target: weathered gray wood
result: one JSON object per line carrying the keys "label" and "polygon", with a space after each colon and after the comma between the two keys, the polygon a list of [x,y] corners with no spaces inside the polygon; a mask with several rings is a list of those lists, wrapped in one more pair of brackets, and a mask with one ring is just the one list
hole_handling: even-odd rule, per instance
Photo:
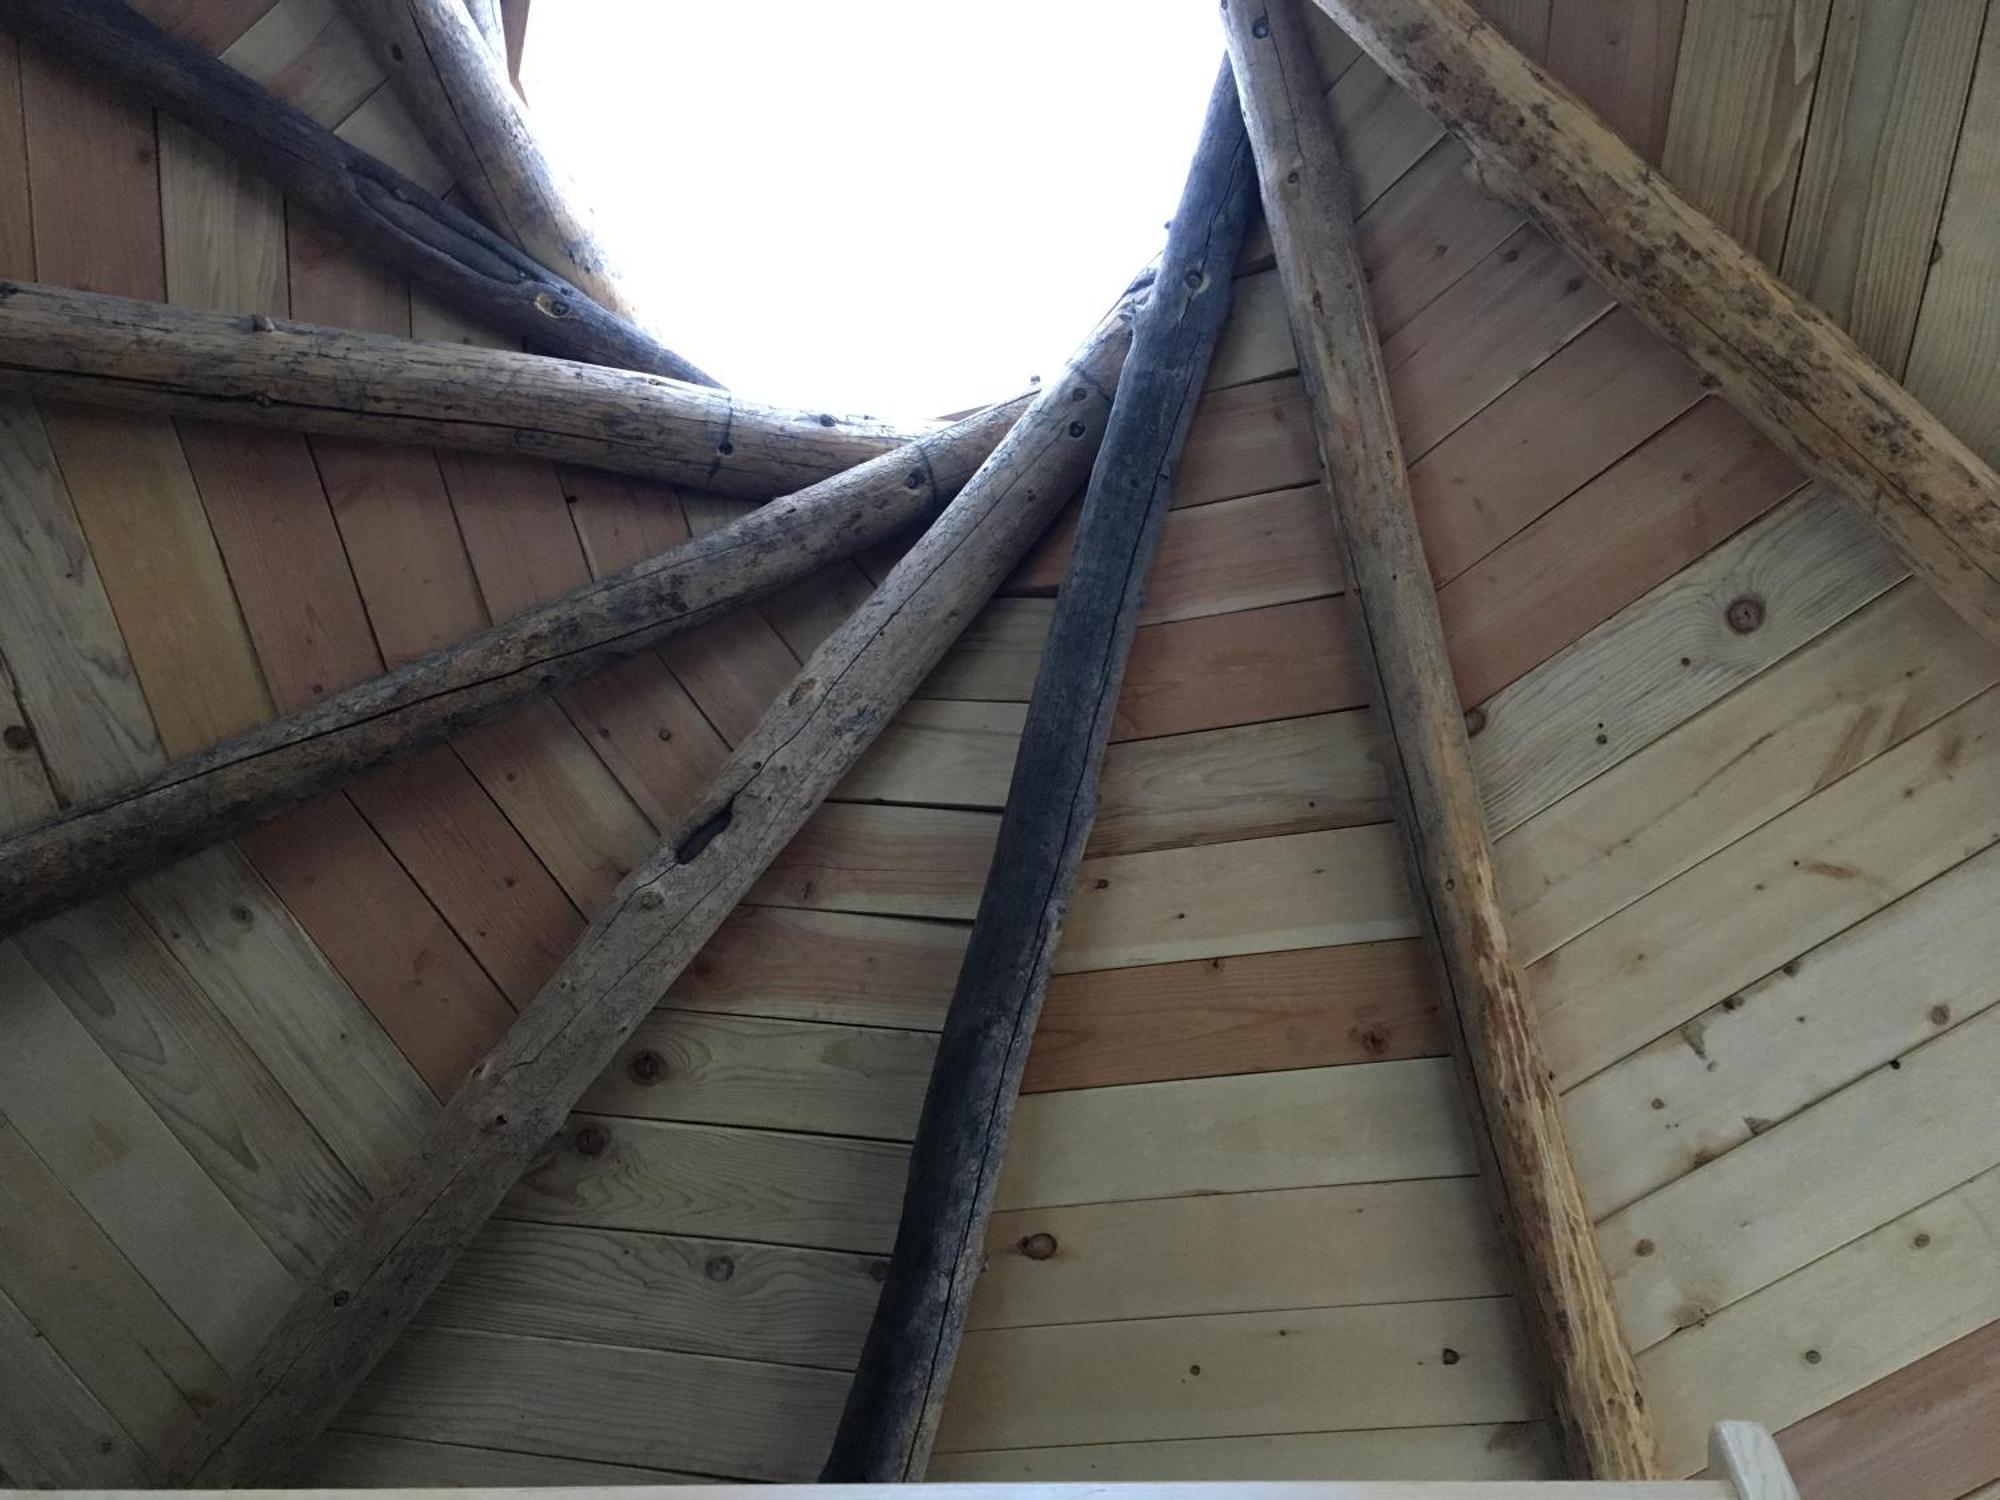
{"label": "weathered gray wood", "polygon": [[1375,711],[1391,747],[1386,767],[1418,908],[1440,962],[1442,1006],[1497,1190],[1497,1204],[1518,1250],[1527,1324],[1548,1366],[1558,1424],[1579,1479],[1659,1478],[1657,1447],[1563,1133],[1560,1106],[1505,929],[1461,708],[1414,510],[1353,230],[1350,192],[1307,30],[1295,0],[1227,0],[1224,14],[1300,364],[1331,496]]}
{"label": "weathered gray wood", "polygon": [[1138,316],[1131,352],[1092,477],[1030,703],[992,862],[947,1018],[915,1142],[891,1266],[821,1481],[874,1484],[922,1478],[984,1253],[985,1232],[1014,1107],[1069,895],[1096,810],[1098,777],[1151,558],[1172,493],[1179,456],[1231,303],[1234,270],[1255,204],[1255,177],[1233,82],[1224,64],[1150,300]]}
{"label": "weathered gray wood", "polygon": [[49,398],[373,439],[542,457],[653,477],[737,498],[766,499],[795,491],[919,437],[923,433],[873,421],[759,405],[722,392],[621,370],[518,352],[346,331],[262,317],[231,316],[18,282],[0,282],[0,387]]}
{"label": "weathered gray wood", "polygon": [[[442,1113],[406,1172],[304,1292],[235,1388],[211,1411],[172,1470],[176,1482],[215,1486],[267,1481],[281,1475],[381,1356],[513,1184],[541,1152],[576,1149],[560,1135],[567,1112],[796,830],[854,763],[1084,480],[1101,436],[1129,336],[1129,303],[1121,303],[868,601],[820,646],[655,857],[629,876],[566,961]],[[588,1149],[619,1151],[615,1125],[606,1143],[596,1121]]]}
{"label": "weathered gray wood", "polygon": [[119,0],[0,0],[0,23],[101,76],[122,98],[159,107],[229,150],[336,229],[346,242],[407,272],[435,295],[473,316],[562,355],[707,385],[717,383],[700,369],[467,215],[337,136],[231,67],[161,28]]}
{"label": "weathered gray wood", "polygon": [[532,693],[558,691],[584,676],[927,519],[984,463],[1024,408],[1011,404],[973,417],[765,507],[657,557],[501,622],[486,631],[183,760],[146,781],[0,840],[0,934],[12,930],[278,814],[347,781],[480,723]]}
{"label": "weathered gray wood", "polygon": [[1678,347],[1779,449],[1874,520],[1953,609],[1990,639],[2000,641],[2000,477],[1862,350],[1830,317],[1786,287],[1753,255],[1689,203],[1578,99],[1513,47],[1467,0],[1316,0],[1371,58],[1462,140],[1487,186],[1514,201],[1638,316]]}

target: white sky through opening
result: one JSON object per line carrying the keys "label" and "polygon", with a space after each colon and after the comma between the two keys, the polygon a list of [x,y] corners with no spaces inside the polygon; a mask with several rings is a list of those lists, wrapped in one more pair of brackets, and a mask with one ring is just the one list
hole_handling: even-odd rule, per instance
{"label": "white sky through opening", "polygon": [[1157,253],[1181,187],[1224,46],[1213,5],[1185,0],[868,0],[698,4],[691,0],[543,0],[532,8],[522,77],[542,136],[580,186],[648,317],[672,346],[747,398],[907,420],[984,404],[1019,391],[1031,375],[1051,376],[1134,273]]}

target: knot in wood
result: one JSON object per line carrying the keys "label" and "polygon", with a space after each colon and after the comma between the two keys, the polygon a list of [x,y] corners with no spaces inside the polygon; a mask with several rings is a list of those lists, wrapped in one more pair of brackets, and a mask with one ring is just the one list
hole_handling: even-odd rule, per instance
{"label": "knot in wood", "polygon": [[23,753],[33,747],[34,741],[34,734],[27,726],[20,724],[7,725],[5,730],[0,732],[0,743],[4,743],[6,749]]}
{"label": "knot in wood", "polygon": [[720,1284],[730,1281],[735,1274],[736,1266],[733,1258],[723,1253],[707,1258],[703,1269],[705,1277],[711,1281]]}
{"label": "knot in wood", "polygon": [[579,1129],[573,1138],[573,1147],[579,1155],[589,1158],[599,1157],[607,1150],[610,1143],[610,1131],[599,1123],[590,1123]]}
{"label": "knot in wood", "polygon": [[1058,1252],[1058,1242],[1054,1236],[1045,1232],[1038,1232],[1024,1237],[1019,1243],[1020,1252],[1030,1260],[1043,1261],[1050,1259]]}
{"label": "knot in wood", "polygon": [[1739,634],[1750,634],[1762,626],[1766,616],[1765,603],[1759,596],[1746,594],[1731,601],[1725,609],[1725,619],[1730,629]]}
{"label": "knot in wood", "polygon": [[1082,438],[1088,429],[1085,423],[1081,421],[1073,421],[1068,428],[1069,435],[1073,438]]}
{"label": "knot in wood", "polygon": [[629,1061],[628,1072],[633,1081],[642,1085],[653,1085],[662,1080],[666,1073],[666,1062],[659,1052],[646,1048],[634,1054]]}
{"label": "knot in wood", "polygon": [[1486,709],[1476,706],[1465,713],[1465,731],[1468,738],[1475,737],[1486,729],[1488,721]]}
{"label": "knot in wood", "polygon": [[1260,15],[1253,23],[1251,29],[1253,37],[1261,40],[1270,37],[1270,26],[1267,15]]}

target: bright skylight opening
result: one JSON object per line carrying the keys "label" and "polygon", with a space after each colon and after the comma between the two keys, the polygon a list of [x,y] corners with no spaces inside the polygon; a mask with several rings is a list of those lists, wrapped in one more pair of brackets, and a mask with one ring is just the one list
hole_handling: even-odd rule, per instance
{"label": "bright skylight opening", "polygon": [[1054,372],[1136,271],[1157,253],[1180,190],[1224,44],[1213,6],[1184,0],[784,0],[718,5],[681,0],[545,0],[531,9],[523,82],[544,140],[579,183],[648,318],[672,346],[748,398],[906,420],[984,405]]}

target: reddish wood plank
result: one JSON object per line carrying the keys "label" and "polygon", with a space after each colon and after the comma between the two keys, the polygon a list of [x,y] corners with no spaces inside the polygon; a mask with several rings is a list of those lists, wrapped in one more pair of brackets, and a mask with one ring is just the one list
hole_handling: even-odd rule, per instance
{"label": "reddish wood plank", "polygon": [[156,137],[151,111],[119,100],[111,91],[31,46],[22,50],[21,63],[28,157],[33,188],[33,226],[38,278],[56,285],[162,302],[166,296]]}
{"label": "reddish wood plank", "polygon": [[0,30],[0,276],[26,280],[36,279],[36,270],[32,235],[26,130],[22,93],[23,87],[18,46],[12,34]]}
{"label": "reddish wood plank", "polygon": [[1431,970],[1419,941],[1405,940],[1223,958],[1056,976],[1051,980],[1024,1077],[1023,1091],[1045,1091],[1444,1054],[1446,1040],[1436,1008]]}
{"label": "reddish wood plank", "polygon": [[1182,458],[1173,505],[1184,507],[1318,482],[1320,467],[1306,399],[1297,376],[1206,392],[1199,403]]}
{"label": "reddish wood plank", "polygon": [[1551,71],[1597,113],[1644,158],[1657,166],[1664,146],[1686,0],[1553,0],[1549,17],[1547,63]]}

